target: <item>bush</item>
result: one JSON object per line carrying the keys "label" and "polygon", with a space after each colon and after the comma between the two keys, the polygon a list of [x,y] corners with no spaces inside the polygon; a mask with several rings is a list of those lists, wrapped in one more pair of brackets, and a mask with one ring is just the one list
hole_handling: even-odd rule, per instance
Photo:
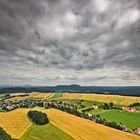
{"label": "bush", "polygon": [[47,117],[46,113],[43,113],[39,111],[34,110],[36,111],[29,111],[28,114],[29,118],[35,123],[39,125],[42,125],[48,123],[49,121]]}
{"label": "bush", "polygon": [[133,107],[140,106],[140,103],[139,102],[135,102],[137,103],[134,103],[130,105],[129,106],[129,107]]}

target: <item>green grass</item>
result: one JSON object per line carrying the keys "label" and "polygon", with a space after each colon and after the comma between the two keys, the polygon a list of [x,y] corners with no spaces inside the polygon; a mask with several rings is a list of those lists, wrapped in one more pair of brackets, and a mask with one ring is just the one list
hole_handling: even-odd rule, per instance
{"label": "green grass", "polygon": [[81,102],[81,104],[87,107],[92,107],[94,104],[99,105],[104,104],[101,102],[92,101],[84,100],[85,101]]}
{"label": "green grass", "polygon": [[[101,102],[91,101],[87,100],[83,100],[81,103],[81,105],[83,105],[87,107],[92,107],[94,104],[99,105],[104,104]],[[59,99],[59,98],[55,100],[60,101],[71,104],[78,103],[82,100],[78,99]]]}
{"label": "green grass", "polygon": [[137,106],[136,109],[140,111],[140,106]]}
{"label": "green grass", "polygon": [[64,132],[53,125],[49,123],[50,124],[42,125],[37,125],[33,124],[24,134],[20,139],[21,140],[74,140],[73,138]]}
{"label": "green grass", "polygon": [[32,108],[30,109],[32,110],[44,110],[46,108],[44,107],[36,106]]}
{"label": "green grass", "polygon": [[52,100],[62,97],[62,93],[54,93],[53,96],[49,97],[48,96],[48,100]]}
{"label": "green grass", "polygon": [[58,99],[60,98],[56,99],[56,101],[60,101],[71,104],[79,103],[81,101],[78,99]]}
{"label": "green grass", "polygon": [[140,113],[128,112],[121,111],[115,110],[111,110],[109,111],[108,111],[100,113],[98,114],[102,117],[100,118],[104,118],[108,120],[113,121],[120,123],[120,122],[126,125],[128,129],[129,128],[132,129],[136,128],[140,128]]}
{"label": "green grass", "polygon": [[108,111],[107,110],[99,109],[94,109],[85,113],[94,114],[98,114],[104,112]]}
{"label": "green grass", "polygon": [[0,94],[0,98],[4,96],[4,94]]}

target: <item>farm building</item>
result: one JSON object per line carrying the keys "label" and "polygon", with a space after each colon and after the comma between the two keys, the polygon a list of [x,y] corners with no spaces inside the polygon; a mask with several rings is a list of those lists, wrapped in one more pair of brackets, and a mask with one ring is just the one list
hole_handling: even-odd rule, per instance
{"label": "farm building", "polygon": [[131,107],[123,107],[121,108],[125,111],[133,112],[137,112],[139,111],[135,108]]}
{"label": "farm building", "polygon": [[140,128],[136,128],[138,129],[135,129],[135,133],[140,135]]}

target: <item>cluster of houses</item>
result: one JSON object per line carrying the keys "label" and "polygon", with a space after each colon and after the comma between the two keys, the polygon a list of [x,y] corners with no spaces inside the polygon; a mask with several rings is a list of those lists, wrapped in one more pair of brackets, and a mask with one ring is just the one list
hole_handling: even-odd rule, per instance
{"label": "cluster of houses", "polygon": [[133,131],[137,134],[140,135],[140,128],[137,128]]}
{"label": "cluster of houses", "polygon": [[29,108],[37,106],[42,106],[43,105],[43,101],[39,100],[28,100],[14,101],[6,100],[1,103],[0,104],[1,111],[9,111],[19,108],[25,108],[23,107],[28,108]]}
{"label": "cluster of houses", "polygon": [[121,108],[125,111],[132,112],[139,112],[136,108],[132,107],[123,107]]}
{"label": "cluster of houses", "polygon": [[76,108],[74,109],[82,108],[83,106],[77,103],[73,104],[67,104],[63,102],[59,101],[61,102],[51,101],[44,101],[40,99],[36,100],[35,100],[25,99],[27,100],[15,101],[6,100],[0,103],[0,107],[1,111],[9,111],[19,108],[31,108],[37,106],[43,107],[56,106],[63,107],[67,107]]}

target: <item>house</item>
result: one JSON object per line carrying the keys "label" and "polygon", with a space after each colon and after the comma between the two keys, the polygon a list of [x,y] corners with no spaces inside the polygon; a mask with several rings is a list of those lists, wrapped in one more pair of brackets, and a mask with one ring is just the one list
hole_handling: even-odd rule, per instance
{"label": "house", "polygon": [[138,112],[138,110],[136,108],[132,107],[123,107],[121,108],[125,111],[134,112]]}
{"label": "house", "polygon": [[95,103],[92,107],[94,109],[98,109],[98,107]]}
{"label": "house", "polygon": [[92,114],[88,114],[89,117],[92,117]]}
{"label": "house", "polygon": [[140,135],[140,128],[138,128],[134,130],[135,133]]}

